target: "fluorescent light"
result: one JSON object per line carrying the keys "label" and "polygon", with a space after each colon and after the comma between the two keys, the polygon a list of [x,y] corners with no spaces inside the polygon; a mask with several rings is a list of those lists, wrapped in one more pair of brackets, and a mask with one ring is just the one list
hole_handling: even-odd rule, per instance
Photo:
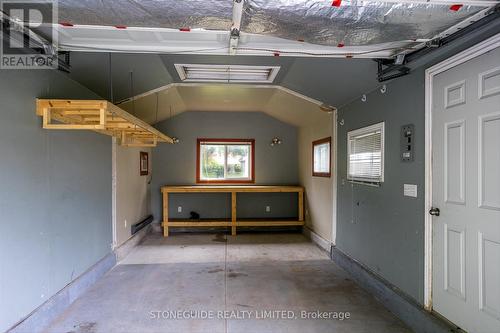
{"label": "fluorescent light", "polygon": [[236,65],[219,65],[187,64],[174,64],[181,80],[185,82],[236,82],[240,83],[244,82],[251,83],[272,83],[280,70],[280,66],[258,66]]}

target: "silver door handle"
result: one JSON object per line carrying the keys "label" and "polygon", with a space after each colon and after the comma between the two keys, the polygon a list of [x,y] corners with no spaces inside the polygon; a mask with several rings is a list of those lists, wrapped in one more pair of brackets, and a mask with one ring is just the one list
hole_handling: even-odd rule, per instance
{"label": "silver door handle", "polygon": [[440,209],[435,207],[433,207],[429,210],[429,214],[435,216],[440,216]]}

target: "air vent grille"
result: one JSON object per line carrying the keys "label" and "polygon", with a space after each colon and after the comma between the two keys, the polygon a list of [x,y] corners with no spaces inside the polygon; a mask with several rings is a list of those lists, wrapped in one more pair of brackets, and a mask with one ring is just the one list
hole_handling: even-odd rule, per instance
{"label": "air vent grille", "polygon": [[280,68],[279,66],[257,66],[235,65],[213,65],[191,64],[174,64],[181,80],[185,82],[220,82],[251,83],[272,83],[276,77]]}

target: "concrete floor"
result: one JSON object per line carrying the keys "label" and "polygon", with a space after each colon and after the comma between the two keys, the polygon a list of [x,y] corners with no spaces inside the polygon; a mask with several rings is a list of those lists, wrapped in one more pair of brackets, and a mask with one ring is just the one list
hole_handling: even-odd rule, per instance
{"label": "concrete floor", "polygon": [[[346,273],[329,260],[326,254],[300,234],[241,234],[235,237],[218,234],[174,234],[165,240],[160,234],[151,234],[122,261],[76,302],[48,328],[46,332],[82,333],[141,332],[223,332],[227,333],[246,332],[329,332],[342,333],[411,332],[404,325],[373,298],[351,281]],[[350,319],[302,319],[303,310],[309,315],[313,315],[318,311],[328,312],[333,317],[349,312]],[[171,319],[174,311],[194,311],[189,314],[184,312],[184,318]],[[187,316],[213,316],[213,319],[188,319]],[[288,310],[283,317],[272,310]],[[263,314],[274,315],[274,319],[262,319]]]}

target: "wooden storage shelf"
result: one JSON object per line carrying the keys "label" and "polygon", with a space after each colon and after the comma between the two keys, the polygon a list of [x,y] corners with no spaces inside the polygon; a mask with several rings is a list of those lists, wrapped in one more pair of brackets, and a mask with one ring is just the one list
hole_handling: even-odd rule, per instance
{"label": "wooden storage shelf", "polygon": [[122,146],[141,147],[152,147],[156,146],[158,142],[173,143],[173,140],[168,136],[162,133],[143,121],[105,100],[73,100],[51,99],[37,99],[36,104],[36,113],[43,118],[43,128],[47,129],[70,130],[91,130],[103,134],[119,138]]}
{"label": "wooden storage shelf", "polygon": [[[161,189],[163,197],[163,224],[164,236],[168,237],[170,227],[231,227],[231,234],[235,236],[237,227],[281,226],[304,226],[304,188],[300,186],[225,186],[165,186]],[[231,193],[231,219],[202,219],[198,220],[178,219],[169,219],[168,211],[169,203],[169,193]],[[298,197],[298,219],[291,218],[273,219],[237,219],[236,209],[237,197],[237,193],[297,193]]]}
{"label": "wooden storage shelf", "polygon": [[[231,219],[201,219],[197,220],[189,219],[169,219],[168,226],[171,227],[231,227],[232,223]],[[236,226],[244,227],[275,226],[300,226],[304,225],[304,221],[298,221],[297,219],[289,218],[278,218],[272,219],[266,218],[268,219],[240,219],[236,221]]]}

